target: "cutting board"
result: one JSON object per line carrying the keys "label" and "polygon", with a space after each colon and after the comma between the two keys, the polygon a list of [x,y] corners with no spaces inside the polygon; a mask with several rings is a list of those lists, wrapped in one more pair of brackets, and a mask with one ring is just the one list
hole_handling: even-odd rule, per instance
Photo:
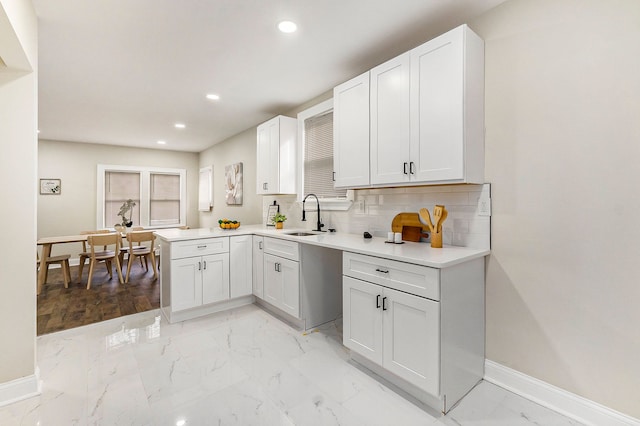
{"label": "cutting board", "polygon": [[402,226],[402,240],[405,241],[416,242],[420,242],[422,237],[427,238],[429,234],[422,232],[422,227],[412,226]]}
{"label": "cutting board", "polygon": [[429,227],[421,222],[418,213],[403,212],[396,215],[392,221],[391,228],[392,231],[402,233],[404,241],[410,241],[419,242],[421,237],[426,237],[429,235],[422,235],[429,231]]}

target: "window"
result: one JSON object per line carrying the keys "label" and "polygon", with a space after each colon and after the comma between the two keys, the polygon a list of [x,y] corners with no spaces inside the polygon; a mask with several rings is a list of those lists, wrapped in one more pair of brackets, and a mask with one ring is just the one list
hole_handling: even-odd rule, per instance
{"label": "window", "polygon": [[303,164],[304,176],[304,194],[313,193],[320,197],[325,198],[346,197],[346,190],[339,190],[334,189],[333,180],[333,112],[331,111],[321,115],[310,117],[304,121],[304,160]]}
{"label": "window", "polygon": [[140,173],[134,172],[126,172],[106,171],[104,177],[104,208],[105,226],[111,226],[122,221],[118,214],[120,208],[126,200],[131,199],[136,203],[131,216],[134,226],[140,225]]}
{"label": "window", "polygon": [[150,173],[150,198],[149,215],[150,219],[149,223],[151,226],[180,225],[180,174],[156,173]]}
{"label": "window", "polygon": [[131,199],[136,203],[131,217],[134,226],[157,227],[164,227],[185,225],[186,219],[186,171],[182,169],[161,169],[142,167],[103,165],[98,165],[97,188],[97,228],[110,228],[123,221],[117,214],[121,206],[126,200]]}
{"label": "window", "polygon": [[322,208],[329,210],[344,210],[343,203],[346,199],[347,189],[334,189],[333,172],[333,101],[329,100],[321,103],[298,114],[299,139],[302,145],[300,161],[302,165],[299,175],[302,191],[299,195],[300,200],[309,193],[315,193],[321,200]]}

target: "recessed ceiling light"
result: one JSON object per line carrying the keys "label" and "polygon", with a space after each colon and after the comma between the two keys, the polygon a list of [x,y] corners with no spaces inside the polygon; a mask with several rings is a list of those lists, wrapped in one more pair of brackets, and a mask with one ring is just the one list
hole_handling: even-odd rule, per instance
{"label": "recessed ceiling light", "polygon": [[178,129],[182,129],[186,128],[186,125],[183,123],[176,123],[175,122],[174,127]]}
{"label": "recessed ceiling light", "polygon": [[37,131],[38,135],[40,132],[39,128]]}
{"label": "recessed ceiling light", "polygon": [[292,33],[296,31],[297,30],[297,26],[294,22],[290,21],[283,21],[278,24],[278,26],[279,30],[284,33]]}
{"label": "recessed ceiling light", "polygon": [[157,144],[161,145],[165,145],[166,143],[167,142],[163,140],[159,140],[158,139]]}
{"label": "recessed ceiling light", "polygon": [[216,94],[207,94],[206,97],[207,99],[214,100],[219,100],[220,98],[220,96]]}

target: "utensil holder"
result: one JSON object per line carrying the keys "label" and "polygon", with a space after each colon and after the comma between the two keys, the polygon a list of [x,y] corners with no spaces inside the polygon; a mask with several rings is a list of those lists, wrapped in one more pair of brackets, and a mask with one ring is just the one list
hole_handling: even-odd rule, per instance
{"label": "utensil holder", "polygon": [[442,231],[440,232],[432,232],[431,235],[431,247],[434,248],[442,248]]}

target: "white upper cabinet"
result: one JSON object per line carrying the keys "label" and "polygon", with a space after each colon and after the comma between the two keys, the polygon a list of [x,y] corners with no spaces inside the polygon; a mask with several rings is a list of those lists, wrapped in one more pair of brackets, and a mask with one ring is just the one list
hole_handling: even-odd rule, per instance
{"label": "white upper cabinet", "polygon": [[410,56],[408,52],[371,69],[370,108],[370,142],[371,152],[370,159],[372,184],[400,183],[409,181],[409,158],[410,136],[409,132],[410,82]]}
{"label": "white upper cabinet", "polygon": [[[350,99],[349,108],[342,107],[335,116],[340,127],[336,127],[334,151],[336,174],[336,186],[349,187],[459,183],[484,183],[484,41],[466,26],[462,25],[412,50],[374,68],[368,73],[370,87],[368,103],[354,101],[356,90],[362,90],[365,74],[339,86],[334,89],[334,100],[336,107]],[[361,172],[364,168],[360,163],[368,151],[362,142],[364,132],[360,130],[365,113],[369,113],[369,145],[370,175],[368,185]]]}
{"label": "white upper cabinet", "polygon": [[411,178],[420,181],[450,183],[484,183],[484,42],[464,24],[416,48],[411,51],[411,161],[415,164]]}
{"label": "white upper cabinet", "polygon": [[369,104],[370,90],[369,71],[334,88],[334,157],[335,187],[345,187],[349,188],[366,186],[370,185],[369,174]]}
{"label": "white upper cabinet", "polygon": [[295,184],[296,180],[296,138],[297,120],[289,117],[277,116],[257,127],[257,161],[256,165],[257,185],[257,194],[296,194]]}

